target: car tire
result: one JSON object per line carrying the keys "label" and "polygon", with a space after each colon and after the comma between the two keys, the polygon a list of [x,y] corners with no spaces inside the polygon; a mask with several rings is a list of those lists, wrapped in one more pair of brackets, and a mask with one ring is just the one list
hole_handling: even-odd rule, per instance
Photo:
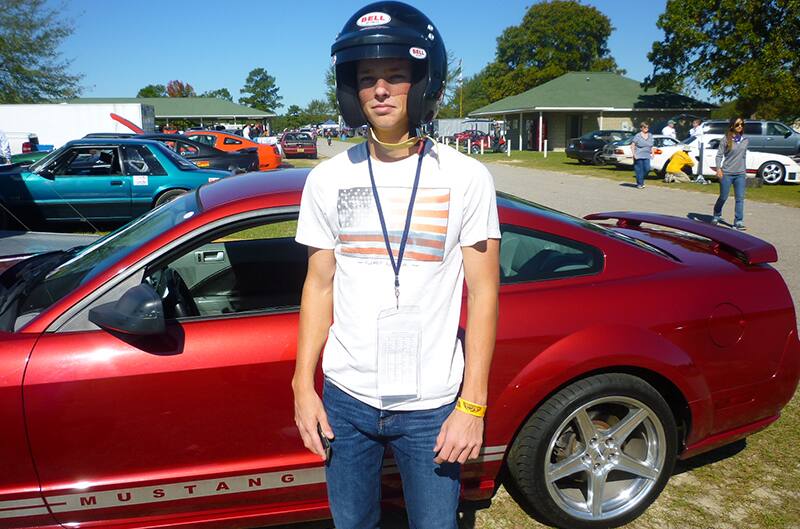
{"label": "car tire", "polygon": [[596,166],[604,165],[604,162],[602,158],[602,152],[598,151],[593,154],[592,158],[591,163]]}
{"label": "car tire", "polygon": [[[544,523],[569,529],[597,529],[621,526],[636,518],[653,502],[663,489],[673,470],[677,452],[677,429],[672,412],[662,396],[644,380],[631,375],[614,373],[597,375],[574,382],[547,399],[526,422],[515,439],[509,452],[507,463],[512,483],[531,512]],[[599,501],[592,501],[598,487],[602,494]],[[613,480],[613,487],[604,486],[609,475]]]}
{"label": "car tire", "polygon": [[786,173],[786,168],[782,163],[775,161],[767,161],[758,168],[757,176],[761,178],[765,184],[771,185],[775,185],[783,183]]}
{"label": "car tire", "polygon": [[474,144],[472,144],[470,148],[472,154],[480,154],[480,145]]}
{"label": "car tire", "polygon": [[154,208],[158,207],[166,203],[171,201],[187,192],[186,190],[180,189],[172,189],[164,192],[157,197],[154,204]]}

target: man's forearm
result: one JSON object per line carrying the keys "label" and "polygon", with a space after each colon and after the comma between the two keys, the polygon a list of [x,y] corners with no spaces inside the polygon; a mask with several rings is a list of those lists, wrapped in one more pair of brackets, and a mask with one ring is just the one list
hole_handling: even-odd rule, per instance
{"label": "man's forearm", "polygon": [[333,284],[332,277],[309,274],[304,284],[301,300],[295,372],[293,377],[292,384],[295,390],[313,387],[314,376],[321,351],[327,338],[328,331],[332,320],[333,308]]}
{"label": "man's forearm", "polygon": [[465,336],[465,371],[461,397],[468,401],[483,405],[487,404],[489,374],[495,343],[498,313],[497,289],[485,288],[477,293],[470,292],[468,298],[468,312]]}

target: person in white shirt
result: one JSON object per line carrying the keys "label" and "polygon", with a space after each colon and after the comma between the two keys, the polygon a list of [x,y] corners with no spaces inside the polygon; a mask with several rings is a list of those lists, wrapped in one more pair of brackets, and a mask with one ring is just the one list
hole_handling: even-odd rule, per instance
{"label": "person in white shirt", "polygon": [[11,163],[11,154],[10,143],[4,131],[0,130],[0,165],[6,165]]}
{"label": "person in white shirt", "polygon": [[669,120],[667,124],[662,130],[662,135],[664,135],[670,137],[677,140],[675,126],[674,128],[675,123],[673,120]]}
{"label": "person in white shirt", "polygon": [[693,122],[693,126],[690,130],[690,137],[701,137],[703,134],[702,124],[702,120],[696,118]]}
{"label": "person in white shirt", "polygon": [[[344,26],[332,48],[338,101],[342,116],[351,128],[369,124],[368,140],[316,166],[309,175],[302,196],[296,240],[309,248],[308,271],[302,292],[295,372],[292,382],[295,405],[295,421],[305,446],[326,461],[327,494],[337,529],[376,529],[380,523],[381,468],[385,449],[391,446],[400,474],[411,528],[456,528],[461,464],[480,455],[488,393],[488,379],[497,325],[500,234],[494,185],[488,169],[474,159],[420,136],[419,129],[435,116],[447,71],[447,54],[435,24],[415,8],[398,2],[379,2],[359,9]],[[463,282],[469,289],[464,345],[458,335]],[[318,396],[313,379],[323,347],[322,369],[325,376],[322,399]]]}

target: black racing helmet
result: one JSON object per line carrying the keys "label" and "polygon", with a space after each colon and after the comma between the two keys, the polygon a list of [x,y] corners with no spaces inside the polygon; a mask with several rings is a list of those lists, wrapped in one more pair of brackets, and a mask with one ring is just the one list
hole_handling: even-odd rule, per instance
{"label": "black racing helmet", "polygon": [[358,60],[382,58],[406,58],[412,61],[412,81],[408,96],[409,129],[413,130],[433,120],[444,92],[447,73],[447,53],[440,34],[429,18],[417,9],[404,3],[393,1],[379,1],[359,9],[346,23],[331,47],[332,62],[335,66],[337,99],[343,119],[351,127],[359,127],[367,123],[358,98],[358,89],[356,81],[356,65]]}

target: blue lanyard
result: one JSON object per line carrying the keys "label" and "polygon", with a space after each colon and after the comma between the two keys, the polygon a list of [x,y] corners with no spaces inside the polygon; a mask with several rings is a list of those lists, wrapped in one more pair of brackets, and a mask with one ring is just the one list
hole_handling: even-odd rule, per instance
{"label": "blue lanyard", "polygon": [[424,138],[418,151],[418,160],[415,177],[407,212],[403,233],[400,242],[397,259],[396,261],[391,248],[391,244],[374,177],[369,150],[369,146],[365,142],[367,153],[367,161],[372,190],[377,209],[386,248],[395,276],[395,293],[398,309],[399,307],[399,274],[411,224],[413,208],[420,178],[422,164],[425,145]]}

